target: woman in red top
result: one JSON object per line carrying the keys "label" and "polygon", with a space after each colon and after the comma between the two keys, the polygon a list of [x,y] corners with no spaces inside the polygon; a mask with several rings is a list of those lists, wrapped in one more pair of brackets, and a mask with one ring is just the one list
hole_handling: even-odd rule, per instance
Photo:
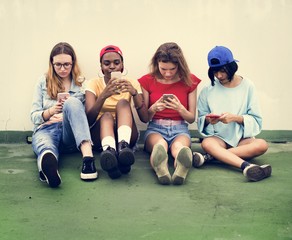
{"label": "woman in red top", "polygon": [[[180,47],[175,43],[163,43],[157,50],[151,61],[149,74],[145,75],[139,79],[143,94],[146,108],[148,109],[148,117],[149,123],[145,135],[145,150],[151,154],[150,159],[150,163],[156,173],[158,179],[161,184],[169,184],[172,182],[176,185],[180,185],[184,183],[186,177],[189,169],[192,165],[192,153],[190,149],[191,142],[190,135],[188,128],[188,123],[193,123],[195,119],[197,92],[197,87],[201,80],[191,73],[189,69]],[[174,158],[174,163],[175,171],[171,178],[168,168],[168,150]]]}

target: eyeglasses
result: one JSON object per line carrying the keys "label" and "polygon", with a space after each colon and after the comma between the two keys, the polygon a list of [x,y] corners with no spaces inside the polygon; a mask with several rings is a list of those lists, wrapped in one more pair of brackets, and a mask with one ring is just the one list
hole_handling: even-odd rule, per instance
{"label": "eyeglasses", "polygon": [[58,69],[62,69],[60,68],[64,67],[64,69],[69,69],[72,65],[72,63],[67,62],[65,63],[61,64],[63,63],[53,63],[54,67]]}

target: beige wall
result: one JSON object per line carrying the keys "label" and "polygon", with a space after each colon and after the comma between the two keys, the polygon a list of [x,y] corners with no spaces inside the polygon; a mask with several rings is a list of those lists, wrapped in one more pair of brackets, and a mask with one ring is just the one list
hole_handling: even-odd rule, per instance
{"label": "beige wall", "polygon": [[146,73],[148,68],[148,63],[154,52],[160,44],[169,41],[175,41],[182,47],[192,72],[203,80],[199,90],[208,82],[206,57],[209,50],[216,45],[225,45],[232,49],[235,56],[239,61],[239,73],[243,76],[253,80],[258,90],[263,113],[265,130],[291,130],[292,107],[290,98],[292,83],[290,75],[292,50],[292,0],[0,0],[0,50],[1,56],[0,60],[1,76],[0,130],[30,130],[32,126],[29,116],[34,85],[39,76],[47,70],[49,54],[53,46],[59,41],[67,41],[75,48],[84,74],[88,79],[96,76],[99,70],[98,55],[101,48],[108,44],[115,44],[121,47],[124,54],[126,67],[131,77],[137,78]]}

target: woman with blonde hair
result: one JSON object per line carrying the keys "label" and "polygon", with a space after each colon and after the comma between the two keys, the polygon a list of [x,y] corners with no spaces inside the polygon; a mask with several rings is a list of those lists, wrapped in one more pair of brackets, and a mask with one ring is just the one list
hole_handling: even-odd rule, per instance
{"label": "woman with blonde hair", "polygon": [[32,144],[33,150],[37,156],[37,161],[39,172],[40,180],[48,183],[50,187],[58,187],[61,182],[61,178],[58,169],[59,152],[71,152],[77,150],[81,150],[83,157],[83,163],[80,176],[82,180],[93,180],[97,178],[97,172],[95,167],[92,149],[92,143],[87,120],[83,104],[84,100],[84,94],[82,91],[82,79],[80,70],[74,50],[70,44],[64,42],[60,42],[54,46],[51,52],[49,60],[49,68],[47,73],[41,77],[36,85],[33,100],[31,112],[31,119],[34,125],[34,130],[32,140]]}

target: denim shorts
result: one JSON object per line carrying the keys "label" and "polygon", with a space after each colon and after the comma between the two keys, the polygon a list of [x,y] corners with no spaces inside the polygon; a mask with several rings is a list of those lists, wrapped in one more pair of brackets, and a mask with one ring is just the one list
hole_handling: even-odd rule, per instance
{"label": "denim shorts", "polygon": [[176,137],[180,135],[184,135],[191,139],[190,134],[188,127],[188,124],[186,123],[185,122],[177,125],[161,125],[152,121],[150,122],[149,123],[147,129],[144,136],[144,138],[145,142],[147,138],[150,134],[155,133],[157,133],[161,135],[168,144],[169,148]]}

